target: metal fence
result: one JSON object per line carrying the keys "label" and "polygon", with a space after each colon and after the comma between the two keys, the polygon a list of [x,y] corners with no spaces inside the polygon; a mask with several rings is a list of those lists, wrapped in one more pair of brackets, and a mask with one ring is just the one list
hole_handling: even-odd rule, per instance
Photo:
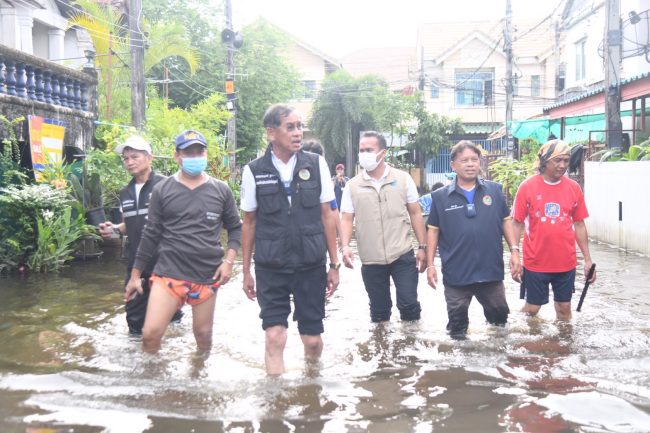
{"label": "metal fence", "polygon": [[[450,156],[449,149],[445,149],[436,157],[428,160],[426,164],[426,182],[428,186],[432,185],[437,182],[441,182],[445,183],[446,179],[445,173],[451,172],[450,163]],[[482,158],[482,164],[483,171],[487,174],[487,163],[499,157],[507,154],[507,142],[505,138],[494,140],[470,140],[474,143],[480,146],[484,151],[484,158]]]}

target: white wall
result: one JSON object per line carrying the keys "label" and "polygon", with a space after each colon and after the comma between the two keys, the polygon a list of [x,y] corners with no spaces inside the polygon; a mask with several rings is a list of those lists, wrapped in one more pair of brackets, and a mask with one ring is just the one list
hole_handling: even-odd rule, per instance
{"label": "white wall", "polygon": [[[569,89],[577,87],[589,85],[600,82],[604,79],[604,71],[603,60],[598,53],[598,48],[602,41],[604,36],[605,20],[605,8],[603,3],[595,1],[589,3],[581,12],[587,14],[584,18],[565,31],[563,57],[562,61],[566,63],[565,88]],[[576,51],[575,44],[581,40],[585,40],[585,51],[586,77],[580,80],[576,80]],[[593,13],[588,13],[584,11],[592,10],[593,7]]]}
{"label": "white wall", "polygon": [[[645,188],[650,184],[650,161],[640,161],[638,162],[585,162],[585,197],[590,216],[586,221],[589,236],[603,242],[614,244],[624,249],[635,251],[650,256],[650,196]],[[619,202],[622,202],[622,221],[619,223]]]}

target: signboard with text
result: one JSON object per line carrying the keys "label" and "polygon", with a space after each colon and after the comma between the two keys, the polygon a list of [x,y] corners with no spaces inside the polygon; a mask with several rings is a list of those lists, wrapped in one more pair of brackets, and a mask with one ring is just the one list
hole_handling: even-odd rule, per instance
{"label": "signboard with text", "polygon": [[46,165],[50,162],[61,162],[63,155],[63,144],[66,122],[53,119],[47,119],[39,116],[31,115],[28,118],[28,127],[30,146],[32,164],[36,181],[41,181]]}

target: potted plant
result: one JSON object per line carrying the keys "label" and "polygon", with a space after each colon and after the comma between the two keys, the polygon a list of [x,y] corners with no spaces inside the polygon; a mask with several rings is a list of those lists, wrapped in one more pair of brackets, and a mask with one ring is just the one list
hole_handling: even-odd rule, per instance
{"label": "potted plant", "polygon": [[68,177],[68,182],[70,183],[72,195],[81,205],[85,214],[87,223],[91,225],[96,226],[106,221],[106,217],[103,205],[103,198],[100,177],[98,173],[93,173],[89,175],[84,169],[81,176],[81,180],[75,175],[71,173]]}

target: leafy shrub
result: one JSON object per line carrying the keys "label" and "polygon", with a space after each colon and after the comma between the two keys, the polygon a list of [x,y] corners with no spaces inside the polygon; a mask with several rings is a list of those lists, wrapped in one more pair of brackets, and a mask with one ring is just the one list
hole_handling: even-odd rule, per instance
{"label": "leafy shrub", "polygon": [[34,252],[27,260],[27,267],[34,272],[55,272],[60,270],[66,262],[72,259],[76,243],[83,237],[99,238],[94,232],[93,227],[86,224],[82,213],[78,211],[76,217],[72,217],[72,211],[71,207],[66,207],[58,216],[51,212],[37,217],[37,238]]}
{"label": "leafy shrub", "polygon": [[87,227],[83,221],[83,212],[70,206],[75,204],[69,198],[66,191],[57,189],[47,183],[21,186],[11,186],[0,188],[0,238],[4,240],[0,245],[0,270],[11,270],[25,264],[37,271],[43,270],[47,271],[59,269],[61,264],[69,259],[68,246],[71,238],[75,241],[90,232],[91,228]]}
{"label": "leafy shrub", "polygon": [[592,160],[597,160],[601,162],[610,161],[641,161],[650,160],[650,141],[647,141],[638,145],[631,145],[626,153],[621,148],[605,149],[595,153],[589,158]]}
{"label": "leafy shrub", "polygon": [[526,158],[519,160],[504,157],[496,160],[490,164],[489,169],[492,179],[497,182],[502,184],[504,192],[510,204],[514,198],[520,184],[527,178],[534,174],[534,172],[530,158]]}
{"label": "leafy shrub", "polygon": [[24,121],[24,117],[18,117],[12,120],[0,114],[0,124],[6,132],[7,136],[0,141],[0,187],[4,187],[13,184],[22,184],[26,182],[28,177],[20,167],[20,151],[18,145],[18,141],[15,130],[15,127]]}
{"label": "leafy shrub", "polygon": [[119,191],[130,181],[131,177],[128,172],[124,169],[120,157],[112,149],[108,150],[97,149],[93,149],[88,152],[86,158],[86,164],[87,176],[93,177],[96,173],[101,179],[101,184],[102,198],[104,205],[109,208],[119,206]]}

